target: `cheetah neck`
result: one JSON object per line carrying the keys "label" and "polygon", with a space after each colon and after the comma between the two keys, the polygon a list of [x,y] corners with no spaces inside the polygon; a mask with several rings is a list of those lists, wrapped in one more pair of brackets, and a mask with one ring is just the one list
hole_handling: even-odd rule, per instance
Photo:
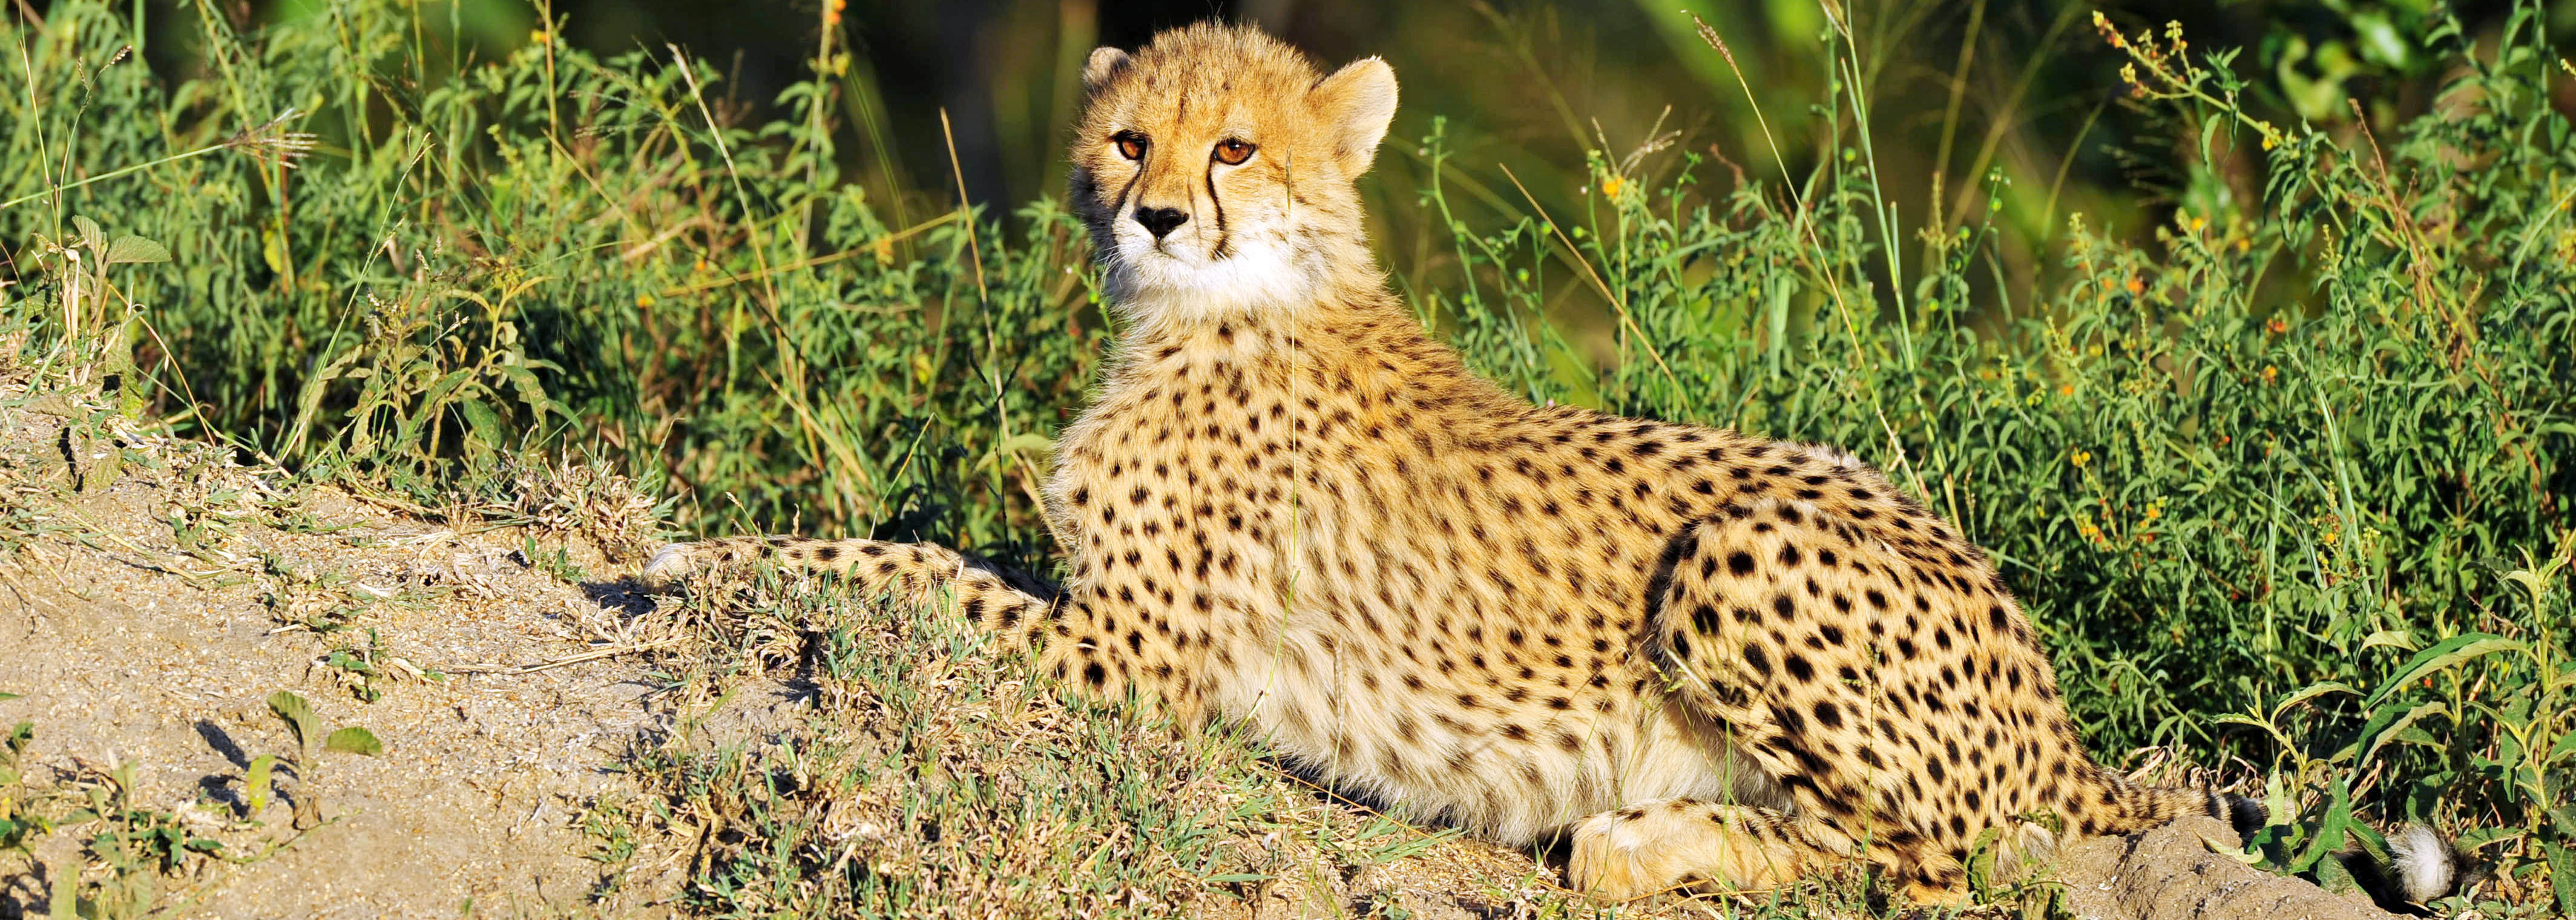
{"label": "cheetah neck", "polygon": [[1335,406],[1407,406],[1414,412],[1407,424],[1437,423],[1419,413],[1449,407],[1491,409],[1502,394],[1467,371],[1455,352],[1437,341],[1381,286],[1344,288],[1293,309],[1206,313],[1134,327],[1124,336],[1093,411],[1112,410],[1149,397],[1186,410],[1195,399],[1199,408],[1212,411],[1228,401],[1283,405],[1291,418],[1332,411]]}
{"label": "cheetah neck", "polygon": [[[1127,471],[1258,455],[1306,468],[1326,458],[1382,448],[1389,432],[1405,432],[1410,443],[1446,439],[1446,433],[1480,429],[1525,407],[1469,372],[1453,351],[1438,342],[1383,288],[1372,285],[1296,308],[1132,326],[1123,333],[1107,372],[1081,416],[1061,434],[1049,486],[1051,516],[1063,513],[1064,499],[1087,482]],[[1078,554],[1079,535],[1060,528],[1057,537]]]}

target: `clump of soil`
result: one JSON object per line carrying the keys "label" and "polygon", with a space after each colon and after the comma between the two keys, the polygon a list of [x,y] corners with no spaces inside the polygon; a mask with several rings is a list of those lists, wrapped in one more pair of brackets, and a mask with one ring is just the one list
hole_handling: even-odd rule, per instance
{"label": "clump of soil", "polygon": [[2078,840],[2062,852],[2056,878],[2066,885],[2065,904],[2079,916],[2104,920],[2193,920],[2225,918],[2278,918],[2282,920],[2380,920],[2393,917],[2359,892],[2334,894],[2306,881],[2264,872],[2214,851],[2213,846],[2235,846],[2240,838],[2226,824],[2209,817],[2191,816],[2139,834]]}

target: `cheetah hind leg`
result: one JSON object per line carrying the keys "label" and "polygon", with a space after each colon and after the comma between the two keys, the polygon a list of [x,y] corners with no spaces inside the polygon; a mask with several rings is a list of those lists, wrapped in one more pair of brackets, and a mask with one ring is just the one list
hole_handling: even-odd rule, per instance
{"label": "cheetah hind leg", "polygon": [[1851,857],[1820,841],[1837,836],[1812,832],[1797,819],[1779,811],[1689,799],[1651,801],[1593,815],[1574,825],[1569,873],[1571,886],[1601,901],[1622,902],[1665,891],[1692,888],[1727,893],[1770,890],[1851,862]]}

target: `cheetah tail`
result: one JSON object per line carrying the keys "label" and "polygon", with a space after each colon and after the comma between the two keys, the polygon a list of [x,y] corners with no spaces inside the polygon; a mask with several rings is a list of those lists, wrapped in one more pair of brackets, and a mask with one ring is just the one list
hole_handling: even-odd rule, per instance
{"label": "cheetah tail", "polygon": [[2188,815],[2203,815],[2226,822],[2242,836],[2251,833],[2266,824],[2266,811],[2259,802],[2240,796],[2204,789],[2144,785],[2105,769],[2099,775],[2098,802],[2103,808],[2087,821],[2095,826],[2090,831],[2108,834],[2126,834],[2155,827]]}

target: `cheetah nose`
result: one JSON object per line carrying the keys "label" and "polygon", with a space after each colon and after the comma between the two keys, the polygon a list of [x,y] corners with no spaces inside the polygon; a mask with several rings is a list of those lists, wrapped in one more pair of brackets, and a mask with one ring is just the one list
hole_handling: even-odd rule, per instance
{"label": "cheetah nose", "polygon": [[1151,232],[1156,239],[1161,239],[1188,220],[1188,215],[1175,208],[1148,208],[1140,207],[1135,212],[1134,219]]}

